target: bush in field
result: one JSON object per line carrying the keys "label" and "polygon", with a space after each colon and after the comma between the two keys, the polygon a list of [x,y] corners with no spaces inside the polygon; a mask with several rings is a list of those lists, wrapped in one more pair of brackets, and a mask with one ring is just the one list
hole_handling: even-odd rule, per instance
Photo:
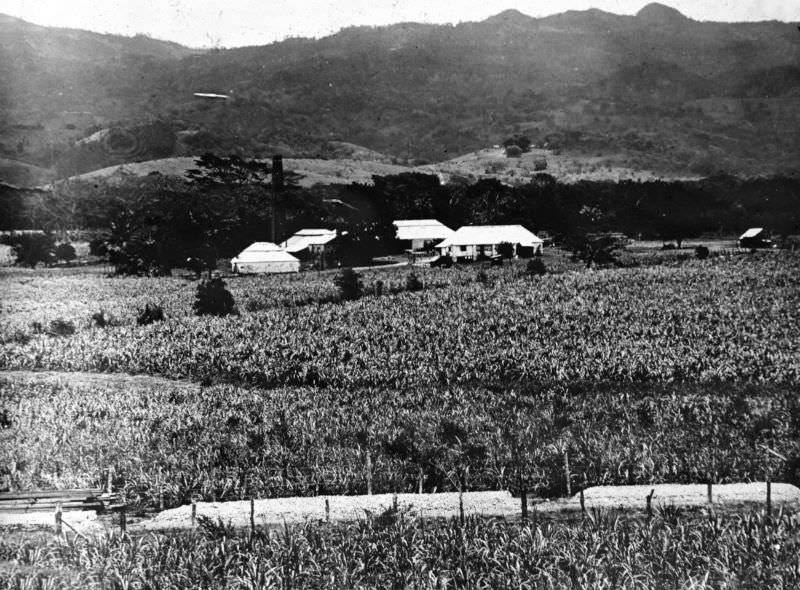
{"label": "bush in field", "polygon": [[545,264],[541,258],[536,257],[529,260],[526,266],[526,270],[529,275],[536,276],[541,276],[547,274],[547,269]]}
{"label": "bush in field", "polygon": [[137,317],[137,325],[147,325],[159,321],[163,321],[165,317],[163,309],[160,305],[149,303],[147,303],[144,308],[139,313]]}
{"label": "bush in field", "polygon": [[69,243],[59,243],[55,248],[54,253],[55,259],[59,261],[70,262],[76,259],[76,252],[74,247]]}
{"label": "bush in field", "polygon": [[54,336],[69,336],[75,334],[75,327],[73,323],[59,318],[50,322],[48,333]]}
{"label": "bush in field", "polygon": [[405,282],[405,286],[407,291],[419,291],[423,289],[423,285],[422,282],[415,273],[410,273],[406,278]]}
{"label": "bush in field", "polygon": [[482,268],[477,274],[476,277],[476,282],[486,285],[489,283],[488,275],[486,273]]}
{"label": "bush in field", "polygon": [[353,300],[357,299],[361,296],[363,287],[360,275],[351,268],[343,268],[334,279],[334,283],[339,291],[340,299],[345,300]]}
{"label": "bush in field", "polygon": [[695,254],[698,259],[704,260],[708,258],[710,253],[708,247],[702,245],[698,245],[695,249]]}
{"label": "bush in field", "polygon": [[529,151],[532,143],[530,139],[526,136],[521,134],[516,134],[503,141],[502,145],[506,148],[506,152],[511,147],[515,147],[519,149],[521,153]]}
{"label": "bush in field", "polygon": [[38,233],[28,233],[24,234],[11,236],[6,242],[11,246],[16,258],[16,264],[27,266],[34,269],[38,263],[48,263],[53,261],[55,244],[53,238],[50,234]]}
{"label": "bush in field", "polygon": [[236,313],[234,300],[232,294],[226,289],[226,285],[222,278],[216,276],[215,278],[204,280],[198,285],[195,301],[193,305],[193,310],[196,315],[207,315],[224,316]]}
{"label": "bush in field", "polygon": [[98,311],[91,315],[91,321],[93,325],[99,328],[103,328],[110,327],[114,325],[118,325],[118,322],[109,313],[102,309]]}
{"label": "bush in field", "polygon": [[106,257],[108,254],[108,236],[98,236],[89,241],[89,251],[90,255],[100,257]]}
{"label": "bush in field", "polygon": [[506,156],[512,158],[517,158],[522,155],[523,151],[519,146],[515,145],[511,145],[505,148]]}

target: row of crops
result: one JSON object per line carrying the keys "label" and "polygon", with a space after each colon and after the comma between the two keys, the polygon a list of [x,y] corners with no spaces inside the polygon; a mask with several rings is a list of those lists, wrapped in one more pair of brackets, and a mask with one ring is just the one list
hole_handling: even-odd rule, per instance
{"label": "row of crops", "polygon": [[[104,329],[86,326],[65,339],[41,335],[7,341],[0,351],[0,367],[140,373],[270,387],[293,385],[402,388],[433,383],[614,381],[627,382],[742,382],[797,384],[800,380],[800,257],[788,252],[765,257],[720,258],[664,266],[528,277],[511,268],[489,271],[486,283],[468,279],[474,270],[440,271],[423,291],[366,297],[354,302],[299,305],[253,305],[234,318],[198,318],[168,311],[166,321],[139,328],[128,321]],[[118,306],[132,310],[145,299],[165,300],[188,310],[193,289],[166,279],[139,279],[137,283],[115,284],[99,278],[70,283],[68,292],[53,297],[53,306],[69,317],[67,306],[81,307],[83,316],[104,297],[118,300]],[[18,285],[19,295],[5,304],[13,318],[23,316],[13,310],[23,306],[46,307],[51,293],[33,278],[31,285]],[[239,299],[259,297],[257,289]],[[35,287],[39,297],[29,296]]]}
{"label": "row of crops", "polygon": [[787,589],[800,587],[800,562],[797,551],[800,531],[796,520],[787,516],[771,517],[761,514],[695,519],[665,512],[645,522],[597,515],[577,524],[547,523],[539,526],[473,519],[466,522],[416,522],[399,518],[382,518],[345,526],[309,524],[273,532],[238,534],[212,523],[203,524],[201,531],[187,535],[134,537],[107,536],[90,539],[53,540],[39,544],[29,541],[0,541],[0,559],[17,561],[17,568],[0,570],[0,585],[10,588],[205,588],[209,589],[302,588],[415,588],[436,590],[446,588],[578,589],[707,588]]}
{"label": "row of crops", "polygon": [[15,489],[100,486],[111,468],[115,485],[133,505],[150,510],[186,504],[192,500],[219,501],[281,496],[508,489],[558,497],[591,485],[713,481],[722,483],[765,479],[800,483],[800,402],[793,387],[773,385],[642,385],[599,383],[521,387],[439,386],[392,389],[287,388],[264,390],[222,385],[207,387],[161,384],[112,386],[22,381],[1,377],[0,477]]}

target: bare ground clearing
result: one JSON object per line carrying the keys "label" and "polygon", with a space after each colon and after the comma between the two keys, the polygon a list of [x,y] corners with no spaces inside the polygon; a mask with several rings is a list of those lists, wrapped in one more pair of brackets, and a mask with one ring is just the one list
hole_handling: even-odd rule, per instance
{"label": "bare ground clearing", "polygon": [[[456,518],[460,513],[458,492],[432,494],[386,494],[351,496],[326,496],[261,499],[253,501],[253,523],[260,528],[279,528],[287,524],[298,524],[308,522],[345,522],[381,516],[396,505],[398,513],[410,518]],[[586,511],[598,509],[636,514],[646,512],[646,497],[653,491],[652,506],[654,510],[664,506],[672,506],[687,510],[708,508],[706,484],[659,484],[650,486],[613,486],[589,488],[583,492]],[[136,533],[179,531],[195,528],[202,519],[239,529],[250,528],[250,501],[229,502],[200,502],[196,504],[195,521],[192,520],[192,506],[188,505],[161,512],[152,517],[129,522],[128,531]],[[712,489],[714,510],[727,513],[766,506],[766,482],[715,485]],[[520,518],[520,500],[506,491],[489,492],[467,492],[463,494],[464,514],[516,520]],[[531,498],[529,504],[530,514],[546,520],[570,518],[581,513],[580,493],[571,498],[553,501]],[[93,512],[66,512],[62,519],[68,526],[83,534],[91,534],[118,529],[118,517],[98,516]],[[0,514],[0,527],[35,528],[52,527],[54,517],[51,513]],[[772,508],[800,509],[800,489],[790,484],[772,483]]]}
{"label": "bare ground clearing", "polygon": [[99,386],[115,389],[146,389],[158,386],[194,390],[198,390],[201,386],[192,382],[175,380],[153,375],[133,375],[117,373],[104,373],[57,371],[12,370],[10,371],[0,371],[0,385],[5,382],[12,383],[34,382],[86,387]]}

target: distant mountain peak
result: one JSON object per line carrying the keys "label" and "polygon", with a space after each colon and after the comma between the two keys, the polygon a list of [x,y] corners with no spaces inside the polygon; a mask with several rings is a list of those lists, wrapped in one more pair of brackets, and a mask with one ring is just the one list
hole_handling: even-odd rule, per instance
{"label": "distant mountain peak", "polygon": [[486,22],[500,22],[502,23],[528,21],[533,20],[532,17],[525,14],[515,9],[508,9],[486,19]]}
{"label": "distant mountain peak", "polygon": [[658,25],[672,25],[683,24],[691,20],[679,11],[669,6],[658,3],[649,3],[640,10],[636,15],[638,19],[649,24]]}

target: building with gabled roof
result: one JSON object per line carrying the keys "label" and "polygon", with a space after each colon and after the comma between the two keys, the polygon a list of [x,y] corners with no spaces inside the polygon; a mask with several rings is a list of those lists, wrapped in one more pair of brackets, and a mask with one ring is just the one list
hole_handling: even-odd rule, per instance
{"label": "building with gabled roof", "polygon": [[285,273],[298,272],[300,268],[300,261],[277,245],[271,242],[254,242],[231,260],[231,272],[247,274],[254,273]]}
{"label": "building with gabled roof", "polygon": [[396,229],[396,235],[397,239],[403,242],[412,250],[423,250],[432,246],[436,243],[453,235],[455,232],[451,229],[435,219],[418,219],[416,220],[396,220],[392,222]]}
{"label": "building with gabled roof", "polygon": [[768,238],[767,232],[762,228],[758,227],[756,228],[750,228],[739,237],[739,246],[742,248],[769,248],[774,247],[773,241]]}
{"label": "building with gabled roof", "polygon": [[500,244],[507,243],[512,245],[515,257],[519,254],[518,249],[523,248],[529,249],[530,253],[534,254],[542,249],[544,241],[521,225],[484,225],[482,226],[464,226],[434,247],[443,256],[449,256],[455,259],[477,259],[482,256],[491,257],[499,254],[498,248]]}
{"label": "building with gabled roof", "polygon": [[281,248],[294,255],[312,255],[324,253],[327,245],[337,238],[337,231],[324,229],[301,229],[281,244]]}

